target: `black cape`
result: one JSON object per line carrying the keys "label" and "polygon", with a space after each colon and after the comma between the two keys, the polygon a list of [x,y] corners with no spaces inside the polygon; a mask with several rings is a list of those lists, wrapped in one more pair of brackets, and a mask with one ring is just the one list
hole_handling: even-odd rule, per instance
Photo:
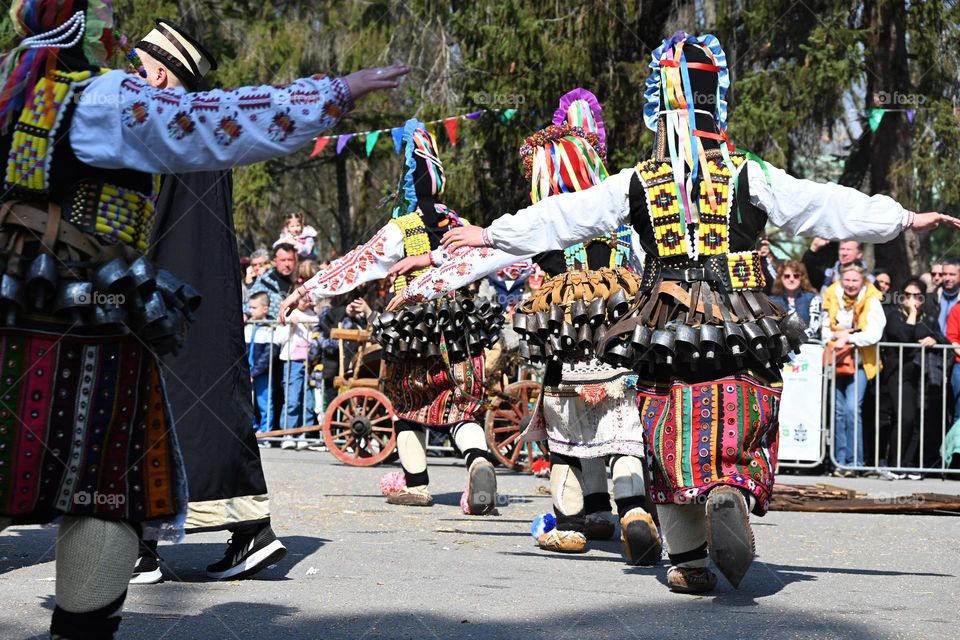
{"label": "black cape", "polygon": [[[245,496],[266,496],[267,489],[254,430],[251,388],[243,329],[241,273],[233,216],[232,175],[230,171],[166,175],[159,195],[150,253],[156,264],[196,287],[203,299],[178,356],[166,355],[164,378],[187,473],[190,503],[225,500]],[[253,521],[226,521],[204,525],[203,530],[227,529]]]}

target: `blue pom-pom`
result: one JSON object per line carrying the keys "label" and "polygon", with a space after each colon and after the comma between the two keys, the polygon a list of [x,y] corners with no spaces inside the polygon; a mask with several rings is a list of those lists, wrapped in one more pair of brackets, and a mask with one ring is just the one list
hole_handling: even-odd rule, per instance
{"label": "blue pom-pom", "polygon": [[546,513],[536,517],[531,524],[531,534],[534,539],[538,539],[542,535],[556,528],[557,524],[555,517],[552,513]]}

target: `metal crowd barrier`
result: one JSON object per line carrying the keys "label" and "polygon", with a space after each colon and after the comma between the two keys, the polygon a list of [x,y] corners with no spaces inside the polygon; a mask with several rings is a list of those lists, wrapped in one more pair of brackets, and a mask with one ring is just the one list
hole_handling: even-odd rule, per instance
{"label": "metal crowd barrier", "polygon": [[[286,440],[293,440],[297,442],[306,442],[308,446],[320,446],[324,444],[322,431],[317,427],[322,421],[325,410],[323,389],[310,386],[310,376],[309,361],[303,361],[304,370],[301,384],[294,389],[288,388],[287,384],[292,366],[289,360],[279,360],[283,345],[279,342],[276,334],[281,325],[276,321],[255,321],[247,324],[255,324],[262,330],[269,330],[269,344],[270,358],[267,374],[268,381],[267,404],[270,408],[271,422],[269,433],[277,435],[258,436],[258,440],[273,443],[281,443]],[[291,416],[287,412],[289,392],[296,392],[299,396],[300,415]],[[252,388],[251,397],[255,420],[258,425],[261,416],[256,397],[256,392]],[[274,395],[278,392],[284,395],[279,417],[274,415]],[[308,410],[311,396],[313,400],[313,411]],[[275,381],[275,373],[279,373]]]}
{"label": "metal crowd barrier", "polygon": [[[883,360],[879,356],[884,348],[895,348],[897,353],[896,360],[902,364],[898,369],[897,395],[895,399],[887,398],[894,410],[897,428],[891,431],[890,449],[895,458],[884,459],[881,450],[881,405],[886,389],[883,384],[883,366],[880,367],[874,380],[867,384],[874,384],[875,396],[872,428],[874,441],[872,451],[863,450],[864,460],[859,460],[856,446],[866,432],[867,427],[859,413],[855,413],[853,424],[854,460],[852,464],[841,464],[836,457],[836,426],[837,376],[835,363],[829,363],[824,378],[824,388],[830,403],[824,402],[824,410],[829,409],[829,438],[823,438],[831,442],[829,457],[831,463],[841,470],[860,471],[868,470],[923,474],[927,473],[960,475],[960,469],[949,469],[942,454],[931,460],[924,450],[931,434],[938,442],[936,452],[940,452],[953,423],[959,416],[952,416],[953,408],[946,403],[949,395],[952,399],[957,393],[951,389],[948,372],[954,359],[954,346],[939,344],[927,347],[914,343],[881,342],[868,348],[877,350],[879,362]],[[912,407],[904,407],[903,391],[904,387],[904,353],[920,353],[920,369],[917,395],[919,408],[918,423],[913,433],[905,434],[903,428],[905,410],[912,411]],[[932,385],[927,382],[927,354],[940,351],[940,385]],[[913,465],[903,458],[903,454],[915,432],[917,436],[917,464]],[[939,433],[928,434],[927,424],[928,412],[938,408],[940,418]],[[854,348],[854,361],[856,372],[862,368],[860,349]],[[859,375],[853,375],[854,395],[860,392]],[[928,407],[928,398],[932,398],[940,407]]]}

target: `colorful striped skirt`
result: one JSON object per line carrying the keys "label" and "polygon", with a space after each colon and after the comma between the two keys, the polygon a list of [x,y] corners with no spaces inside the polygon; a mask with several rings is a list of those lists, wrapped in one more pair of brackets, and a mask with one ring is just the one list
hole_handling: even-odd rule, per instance
{"label": "colorful striped skirt", "polygon": [[755,513],[762,515],[766,512],[773,486],[778,444],[778,409],[782,383],[765,384],[745,373],[694,384],[677,381],[663,385],[638,385],[638,402],[652,476],[649,496],[657,504],[683,504],[697,502],[698,498],[717,485],[731,485],[743,488],[756,497]]}
{"label": "colorful striped skirt", "polygon": [[428,362],[420,360],[389,365],[386,392],[392,403],[398,417],[427,425],[440,426],[475,420],[475,415],[484,410],[486,395],[484,384],[484,356],[479,356],[449,366],[441,359],[436,358]]}
{"label": "colorful striped skirt", "polygon": [[185,510],[186,493],[182,466],[159,375],[157,360],[135,336],[65,336],[63,325],[31,321],[18,328],[0,328],[0,515],[11,517],[17,524],[43,523],[63,514],[92,516],[105,519],[148,523],[149,528],[171,521]]}

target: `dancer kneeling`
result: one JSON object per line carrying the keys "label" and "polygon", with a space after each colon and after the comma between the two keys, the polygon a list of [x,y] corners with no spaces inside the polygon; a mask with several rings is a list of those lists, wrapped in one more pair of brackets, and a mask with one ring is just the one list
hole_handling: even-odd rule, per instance
{"label": "dancer kneeling", "polygon": [[[551,489],[557,527],[537,537],[542,549],[573,553],[584,550],[587,539],[610,539],[617,523],[611,512],[604,461],[610,456],[624,552],[629,563],[651,565],[660,561],[661,543],[645,497],[643,469],[643,432],[636,409],[635,378],[629,368],[600,363],[593,354],[610,324],[627,311],[627,300],[639,289],[640,279],[631,269],[632,229],[624,225],[587,242],[531,256],[551,278],[514,315],[514,327],[521,336],[521,354],[530,364],[545,368],[543,393],[524,438],[531,441],[548,440],[551,453]],[[560,193],[588,189],[607,178],[605,136],[600,104],[592,93],[578,88],[563,96],[550,126],[533,134],[520,149],[526,179],[531,181],[531,199],[535,203]],[[517,260],[514,254],[483,248],[436,252],[429,258],[442,266],[417,278],[400,295],[410,303],[433,298],[483,277]],[[408,258],[391,271],[397,274],[425,266],[427,258]]]}

